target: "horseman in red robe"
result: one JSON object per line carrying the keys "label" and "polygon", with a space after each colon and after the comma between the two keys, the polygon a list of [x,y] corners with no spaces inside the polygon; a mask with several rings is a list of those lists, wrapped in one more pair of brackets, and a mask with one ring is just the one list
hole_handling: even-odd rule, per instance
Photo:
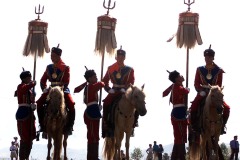
{"label": "horseman in red robe", "polygon": [[[112,65],[108,67],[107,71],[102,81],[106,84],[104,88],[107,93],[108,91],[108,94],[104,100],[103,101],[103,126],[102,137],[104,138],[113,136],[113,132],[111,130],[113,123],[110,117],[110,113],[112,108],[112,103],[117,99],[123,94],[124,94],[126,90],[129,86],[131,83],[133,86],[135,79],[134,72],[133,68],[124,64],[124,63],[126,56],[126,52],[120,48],[121,49],[117,50],[117,54],[115,58],[117,62]],[[135,120],[133,128],[138,126],[138,121],[137,121],[139,116],[138,112],[135,112]],[[108,86],[110,81],[112,82],[112,87]]]}
{"label": "horseman in red robe", "polygon": [[173,105],[173,108],[171,114],[171,120],[173,128],[174,140],[174,145],[173,147],[171,159],[174,160],[176,159],[185,160],[186,151],[185,150],[185,144],[187,141],[187,107],[185,103],[187,103],[185,101],[186,97],[190,90],[188,88],[184,88],[182,82],[184,81],[184,77],[183,77],[179,72],[175,71],[169,73],[169,80],[174,83],[163,92],[163,97],[167,96],[171,91],[170,101]]}
{"label": "horseman in red robe", "polygon": [[31,80],[32,76],[30,72],[28,71],[23,71],[20,75],[21,80],[22,80],[21,84],[18,85],[17,90],[15,93],[15,97],[16,95],[18,99],[18,109],[16,113],[17,125],[18,131],[20,138],[20,145],[19,154],[20,160],[27,160],[29,157],[32,147],[33,140],[36,138],[36,132],[35,121],[34,110],[36,109],[35,100],[35,93],[33,92],[33,88],[36,84],[36,81]]}
{"label": "horseman in red robe", "polygon": [[45,126],[44,122],[45,110],[47,103],[46,99],[49,91],[48,92],[47,83],[47,79],[51,84],[49,85],[54,86],[63,86],[64,88],[64,97],[68,112],[68,121],[64,130],[64,132],[68,134],[68,135],[72,135],[73,128],[75,117],[75,106],[74,108],[75,103],[73,100],[69,90],[68,85],[70,81],[70,67],[65,64],[62,60],[61,57],[62,51],[61,49],[57,47],[53,47],[51,51],[51,59],[53,63],[54,64],[50,64],[47,66],[45,71],[41,78],[40,82],[40,86],[43,92],[41,96],[37,101],[37,111],[39,119],[39,122],[41,129],[39,130],[45,132]]}
{"label": "horseman in red robe", "polygon": [[[221,68],[213,62],[215,54],[214,50],[212,50],[210,45],[210,48],[205,50],[204,54],[206,65],[198,67],[196,71],[194,85],[197,92],[197,94],[191,106],[190,111],[191,118],[190,122],[193,130],[197,132],[200,132],[200,127],[198,124],[197,126],[199,117],[197,112],[200,105],[200,104],[204,98],[205,99],[209,91],[202,86],[210,84],[211,85],[217,85],[222,88],[223,73],[225,73],[222,68]],[[225,127],[226,124],[229,117],[230,111],[230,107],[224,100],[223,105],[224,106],[219,106],[218,110],[220,114],[221,113],[223,112],[223,126],[221,135],[222,134],[226,134]]]}

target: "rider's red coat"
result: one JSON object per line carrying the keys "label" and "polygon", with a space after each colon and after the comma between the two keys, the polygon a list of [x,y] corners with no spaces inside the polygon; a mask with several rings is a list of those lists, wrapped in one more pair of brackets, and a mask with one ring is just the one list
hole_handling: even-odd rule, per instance
{"label": "rider's red coat", "polygon": [[[126,89],[130,84],[134,85],[135,78],[134,73],[134,69],[131,67],[125,65],[124,67],[119,67],[118,63],[117,62],[110,66],[109,66],[107,71],[102,81],[105,83],[105,87],[104,88],[107,92],[112,88],[114,89],[116,93],[114,94],[108,94],[106,98],[104,100],[104,105],[110,105],[115,98],[119,96],[120,93],[118,91],[122,88]],[[111,88],[109,85],[109,81],[111,81],[113,85]]]}

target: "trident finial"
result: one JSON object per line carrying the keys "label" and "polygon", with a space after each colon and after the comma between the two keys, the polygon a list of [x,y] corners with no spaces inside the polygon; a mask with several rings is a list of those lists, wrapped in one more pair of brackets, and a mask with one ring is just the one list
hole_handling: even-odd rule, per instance
{"label": "trident finial", "polygon": [[109,9],[114,9],[115,7],[115,3],[116,3],[115,1],[112,7],[110,7],[111,3],[111,0],[108,1],[108,7],[106,7],[105,2],[105,0],[104,0],[103,5],[104,8],[107,9],[107,15],[109,15]]}
{"label": "trident finial", "polygon": [[184,1],[184,4],[188,5],[188,11],[190,11],[190,5],[191,5],[196,2],[194,1],[196,0],[193,0],[193,2],[190,2],[190,0],[188,0],[188,3],[185,2],[185,0]]}
{"label": "trident finial", "polygon": [[38,12],[36,10],[36,6],[35,9],[35,14],[39,15],[37,16],[39,17],[35,20],[40,20],[40,14],[42,14],[44,11],[44,6],[42,7],[42,11],[40,12],[40,5],[39,3]]}

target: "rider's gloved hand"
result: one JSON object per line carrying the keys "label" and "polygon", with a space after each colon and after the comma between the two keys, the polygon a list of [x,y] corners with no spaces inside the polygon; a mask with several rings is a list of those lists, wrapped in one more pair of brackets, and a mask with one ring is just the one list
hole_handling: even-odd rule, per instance
{"label": "rider's gloved hand", "polygon": [[46,93],[50,90],[48,88],[44,88],[43,91],[43,93]]}
{"label": "rider's gloved hand", "polygon": [[123,88],[122,87],[120,91],[123,93],[125,93],[127,91]]}
{"label": "rider's gloved hand", "polygon": [[200,90],[199,95],[203,97],[206,96],[206,92],[205,91],[201,91]]}
{"label": "rider's gloved hand", "polygon": [[108,92],[108,93],[113,94],[115,93],[115,90],[114,89],[110,89]]}
{"label": "rider's gloved hand", "polygon": [[101,106],[103,105],[99,105],[99,110],[101,111],[103,107]]}
{"label": "rider's gloved hand", "polygon": [[31,103],[30,106],[33,111],[35,110],[37,105],[35,104],[37,103]]}

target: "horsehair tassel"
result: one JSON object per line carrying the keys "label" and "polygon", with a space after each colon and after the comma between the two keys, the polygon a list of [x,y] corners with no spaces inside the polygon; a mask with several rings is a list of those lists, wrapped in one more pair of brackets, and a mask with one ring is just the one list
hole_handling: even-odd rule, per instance
{"label": "horsehair tassel", "polygon": [[177,36],[176,34],[177,41],[176,43],[178,48],[182,48],[182,46],[183,46],[190,49],[195,47],[196,41],[200,46],[202,43],[202,41],[198,27],[199,16],[198,13],[184,12],[179,14],[179,23],[177,31]]}
{"label": "horsehair tassel", "polygon": [[32,20],[34,21],[30,21],[28,25],[28,35],[24,45],[23,54],[25,56],[33,55],[37,54],[37,56],[42,57],[44,56],[44,52],[49,53],[50,51],[49,44],[48,46],[47,31],[48,23],[40,20]]}
{"label": "horsehair tassel", "polygon": [[116,37],[115,34],[115,30],[117,19],[111,17],[107,15],[102,15],[104,16],[99,16],[97,19],[97,30],[95,44],[95,50],[94,48],[95,53],[100,55],[103,56],[105,52],[106,51],[110,56],[114,54],[117,47]]}

